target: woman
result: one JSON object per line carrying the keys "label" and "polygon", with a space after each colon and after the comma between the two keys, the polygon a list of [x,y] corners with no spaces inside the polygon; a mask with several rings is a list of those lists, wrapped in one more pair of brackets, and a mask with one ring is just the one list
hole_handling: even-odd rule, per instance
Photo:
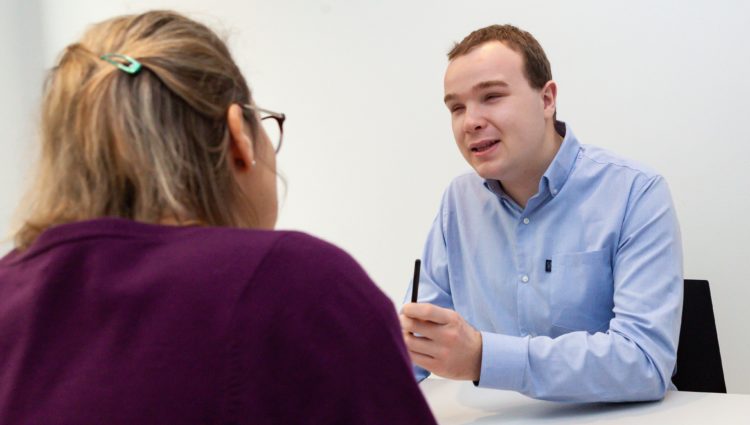
{"label": "woman", "polygon": [[23,208],[24,222],[15,235],[16,249],[0,261],[0,424],[54,423],[240,423],[411,424],[435,422],[413,378],[393,306],[353,259],[338,248],[302,233],[273,231],[277,213],[275,155],[281,139],[270,140],[260,122],[281,126],[284,117],[255,106],[247,85],[224,43],[208,28],[175,13],[160,11],[115,18],[92,27],[79,42],[66,48],[46,84],[41,127],[42,148],[38,176]]}

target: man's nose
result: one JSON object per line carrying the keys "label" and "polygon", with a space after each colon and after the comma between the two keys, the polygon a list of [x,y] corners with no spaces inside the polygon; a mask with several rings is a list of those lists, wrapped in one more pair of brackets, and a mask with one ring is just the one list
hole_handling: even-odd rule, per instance
{"label": "man's nose", "polygon": [[481,112],[477,108],[473,108],[467,107],[466,112],[464,118],[464,123],[463,127],[465,132],[474,132],[478,131],[482,129],[487,125],[487,121]]}

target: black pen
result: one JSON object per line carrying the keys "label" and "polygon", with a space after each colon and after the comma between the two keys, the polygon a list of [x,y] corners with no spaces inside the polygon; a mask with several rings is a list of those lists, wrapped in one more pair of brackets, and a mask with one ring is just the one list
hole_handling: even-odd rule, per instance
{"label": "black pen", "polygon": [[418,291],[420,272],[421,264],[421,260],[417,259],[415,262],[414,271],[413,284],[412,291],[411,302],[416,303],[418,298]]}

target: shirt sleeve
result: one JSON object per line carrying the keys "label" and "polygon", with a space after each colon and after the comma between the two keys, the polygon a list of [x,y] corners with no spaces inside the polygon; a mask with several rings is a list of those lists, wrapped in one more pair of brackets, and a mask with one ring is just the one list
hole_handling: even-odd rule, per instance
{"label": "shirt sleeve", "polygon": [[662,399],[670,385],[675,362],[681,319],[683,291],[681,239],[677,219],[667,184],[659,175],[649,179],[631,192],[613,264],[614,294],[613,316],[606,331],[592,334],[584,331],[573,331],[553,339],[545,336],[525,337],[502,335],[483,332],[483,347],[480,386],[518,391],[535,398],[562,401],[636,401]]}

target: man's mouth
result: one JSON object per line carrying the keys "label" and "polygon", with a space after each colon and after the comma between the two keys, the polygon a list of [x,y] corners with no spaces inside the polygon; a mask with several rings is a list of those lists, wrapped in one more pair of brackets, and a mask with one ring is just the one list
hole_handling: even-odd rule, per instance
{"label": "man's mouth", "polygon": [[471,146],[470,150],[473,152],[478,153],[488,150],[490,148],[500,142],[500,140],[488,140],[476,144],[476,145]]}

